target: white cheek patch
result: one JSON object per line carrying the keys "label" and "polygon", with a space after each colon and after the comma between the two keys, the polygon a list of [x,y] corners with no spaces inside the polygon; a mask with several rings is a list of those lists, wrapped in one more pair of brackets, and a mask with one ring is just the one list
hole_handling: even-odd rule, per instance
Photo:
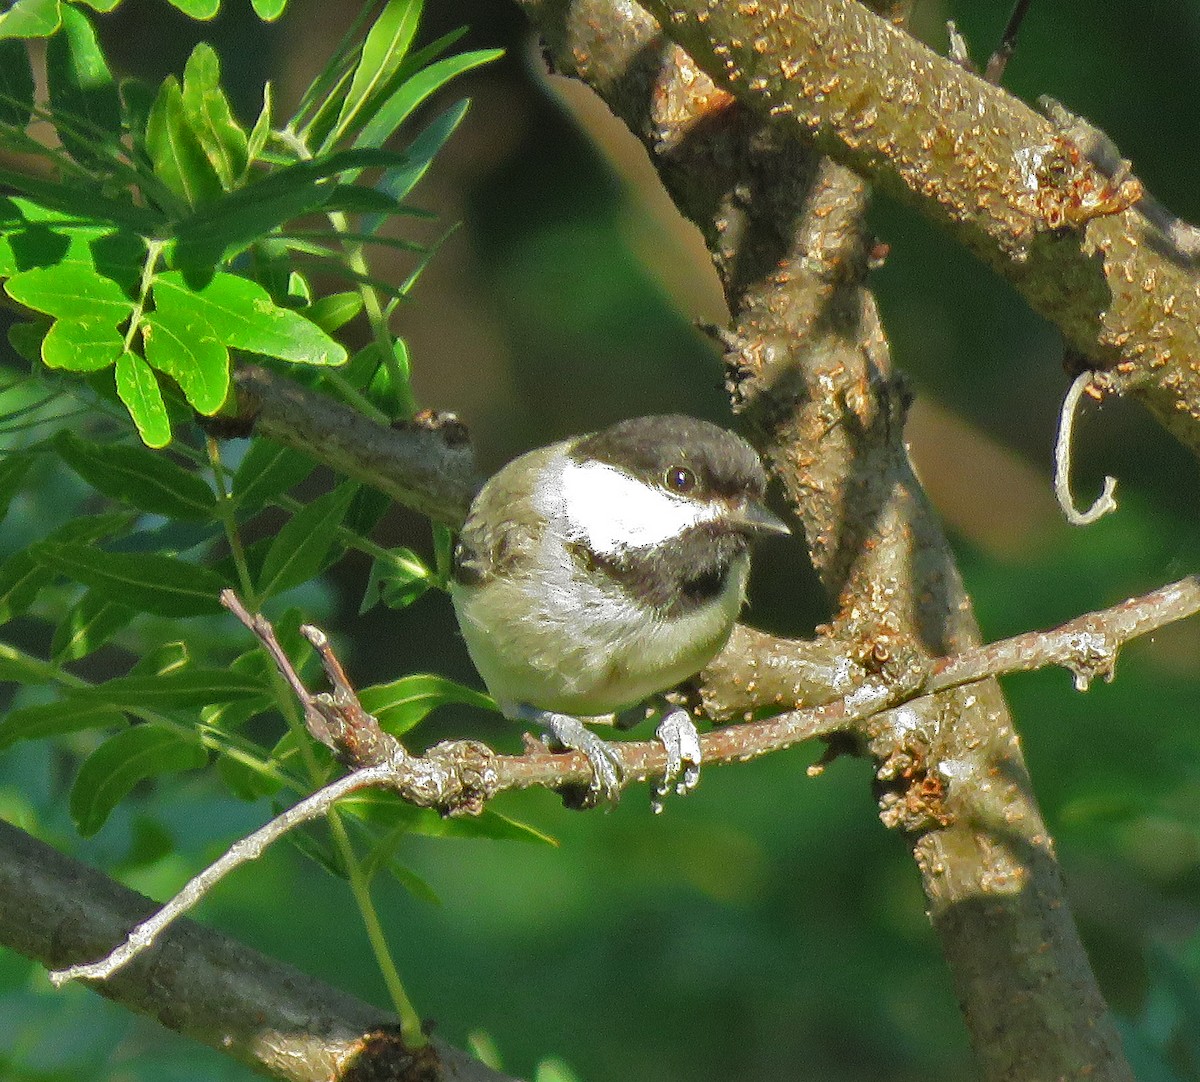
{"label": "white cheek patch", "polygon": [[579,463],[568,459],[560,477],[561,512],[574,539],[586,542],[597,553],[604,554],[661,543],[682,533],[685,529],[716,518],[721,510],[716,506],[697,503],[673,496],[660,488],[639,481],[609,465],[594,461]]}

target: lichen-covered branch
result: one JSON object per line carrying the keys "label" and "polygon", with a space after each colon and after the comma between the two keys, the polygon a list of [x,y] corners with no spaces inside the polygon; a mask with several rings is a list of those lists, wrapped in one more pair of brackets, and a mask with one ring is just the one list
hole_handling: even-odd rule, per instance
{"label": "lichen-covered branch", "polygon": [[1033,308],[1060,327],[1069,345],[1105,372],[1107,388],[1136,395],[1183,444],[1200,451],[1200,291],[1194,260],[1174,244],[1131,177],[1113,178],[1095,167],[1068,127],[1053,123],[1004,91],[936,53],[855,0],[759,0],[727,4],[708,0],[647,0],[645,5],[718,85],[780,133],[804,133],[823,151],[944,226],[1021,291]]}
{"label": "lichen-covered branch", "polygon": [[[795,123],[810,93],[816,108],[839,89],[847,49],[864,58],[855,92],[864,101],[920,81],[921,72],[906,68],[893,79],[872,49],[880,38],[903,50],[905,34],[857,4],[800,4],[821,80],[806,76],[807,58],[789,50],[793,19],[782,3],[654,5],[692,57],[663,38],[643,8],[603,0],[524,0],[558,69],[590,84],[644,143],[677,205],[704,233],[724,284],[733,319],[727,350],[733,396],[803,522],[818,572],[836,603],[834,633],[853,665],[901,671],[923,655],[960,652],[976,644],[978,632],[947,544],[908,465],[902,438],[907,391],[893,373],[873,300],[863,284],[873,245],[860,229],[866,190],[858,176],[818,155],[842,147],[823,122]],[[862,734],[877,762],[883,819],[909,836],[984,1079],[1079,1077],[1125,1082],[1131,1077],[1063,897],[1061,878],[1002,698],[993,681],[878,715]],[[909,123],[905,100],[882,110],[872,130],[886,144],[891,126]],[[723,27],[759,17],[754,35],[717,37]],[[753,84],[744,77],[746,62],[724,63],[735,50],[750,51],[757,65]],[[766,88],[788,87],[790,112],[762,98]],[[745,659],[744,687],[754,682],[753,662]]]}

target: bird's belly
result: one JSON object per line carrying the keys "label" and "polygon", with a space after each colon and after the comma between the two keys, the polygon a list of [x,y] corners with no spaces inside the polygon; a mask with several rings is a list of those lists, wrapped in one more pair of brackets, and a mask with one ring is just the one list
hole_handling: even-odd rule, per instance
{"label": "bird's belly", "polygon": [[[507,713],[521,705],[584,717],[615,713],[669,688],[699,671],[727,641],[741,603],[744,575],[734,573],[722,594],[686,615],[668,620],[652,616],[612,590],[580,590],[576,582],[568,593],[540,583],[535,591],[520,583],[493,584],[486,592],[454,591],[454,603],[469,652],[492,696]],[[525,613],[515,621],[508,614]]]}

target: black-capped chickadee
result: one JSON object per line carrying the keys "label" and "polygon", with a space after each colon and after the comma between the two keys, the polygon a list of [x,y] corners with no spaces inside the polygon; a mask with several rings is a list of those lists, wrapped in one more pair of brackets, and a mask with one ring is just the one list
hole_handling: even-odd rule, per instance
{"label": "black-capped chickadee", "polygon": [[[494,475],[475,497],[456,549],[451,597],[469,652],[492,697],[507,718],[544,725],[561,745],[585,753],[594,771],[593,795],[612,801],[619,791],[619,762],[610,746],[582,725],[579,718],[606,720],[699,672],[727,642],[745,595],[751,539],[762,533],[787,533],[789,528],[762,504],[767,478],[757,454],[743,439],[711,423],[677,414],[628,419],[598,432],[559,442],[521,455]],[[659,797],[686,766],[681,792],[696,784],[700,759],[699,738],[685,710],[670,711],[657,731],[668,751],[668,769]]]}

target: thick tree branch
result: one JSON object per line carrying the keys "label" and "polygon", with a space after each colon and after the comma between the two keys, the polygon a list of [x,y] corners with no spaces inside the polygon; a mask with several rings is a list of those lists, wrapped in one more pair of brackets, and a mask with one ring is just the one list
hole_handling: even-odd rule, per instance
{"label": "thick tree branch", "polygon": [[[355,1078],[430,1079],[429,1064],[403,1052],[396,1041],[395,1019],[374,1007],[205,927],[182,920],[165,935],[161,943],[95,989],[110,999],[286,1082],[345,1082]],[[158,908],[151,901],[0,820],[0,944],[51,968],[100,956],[122,940],[131,927]],[[469,1082],[506,1082],[506,1077],[485,1067],[463,1053],[435,1040],[433,1044],[446,1078]],[[378,1058],[391,1066],[392,1074],[369,1073]]]}
{"label": "thick tree branch", "polygon": [[237,393],[236,414],[222,421],[236,430],[252,430],[273,441],[305,453],[345,475],[369,483],[402,504],[452,527],[460,526],[480,482],[465,431],[457,422],[433,415],[391,429],[375,423],[354,408],[255,365],[241,365],[233,375]]}
{"label": "thick tree branch", "polygon": [[1020,290],[1034,309],[1059,326],[1069,345],[1106,372],[1104,387],[1136,394],[1180,441],[1196,452],[1200,449],[1200,293],[1194,262],[1135,205],[1141,188],[1131,181],[1116,184],[1093,166],[1071,135],[1001,89],[940,56],[855,0],[754,0],[748,3],[711,3],[706,0],[647,0],[646,6],[705,71],[749,109],[782,132],[804,133],[823,151],[943,225]]}
{"label": "thick tree branch", "polygon": [[[734,322],[728,354],[734,394],[803,521],[818,571],[838,603],[835,634],[856,664],[903,667],[914,653],[955,653],[973,646],[979,635],[949,549],[906,462],[902,431],[906,392],[893,375],[873,300],[862,284],[872,244],[859,233],[864,190],[857,177],[815,156],[809,135],[821,126],[794,124],[803,96],[777,121],[761,97],[781,67],[820,102],[839,90],[844,53],[827,56],[844,4],[804,4],[824,80],[800,78],[804,63],[786,50],[791,18],[773,6],[759,36],[739,38],[735,48],[750,50],[762,70],[753,86],[718,62],[713,49],[699,61],[753,101],[752,111],[739,109],[681,52],[662,41],[652,20],[631,4],[589,0],[524,0],[561,71],[587,81],[645,144],[677,206],[702,229],[721,273]],[[878,716],[870,727],[885,821],[908,832],[984,1077],[991,1080],[1090,1076],[1123,1082],[1131,1077],[1063,898],[1061,878],[1002,699],[994,683],[987,682]],[[769,9],[752,2],[697,5],[671,31],[702,50],[708,23],[720,27]],[[880,96],[875,84],[905,88],[923,73],[906,70],[890,84],[870,50],[875,38],[845,34],[862,65],[858,94]],[[886,144],[891,124],[907,123],[907,101],[896,103],[871,132]],[[907,41],[894,27],[853,4],[860,25]],[[818,148],[839,146],[827,133]]]}

